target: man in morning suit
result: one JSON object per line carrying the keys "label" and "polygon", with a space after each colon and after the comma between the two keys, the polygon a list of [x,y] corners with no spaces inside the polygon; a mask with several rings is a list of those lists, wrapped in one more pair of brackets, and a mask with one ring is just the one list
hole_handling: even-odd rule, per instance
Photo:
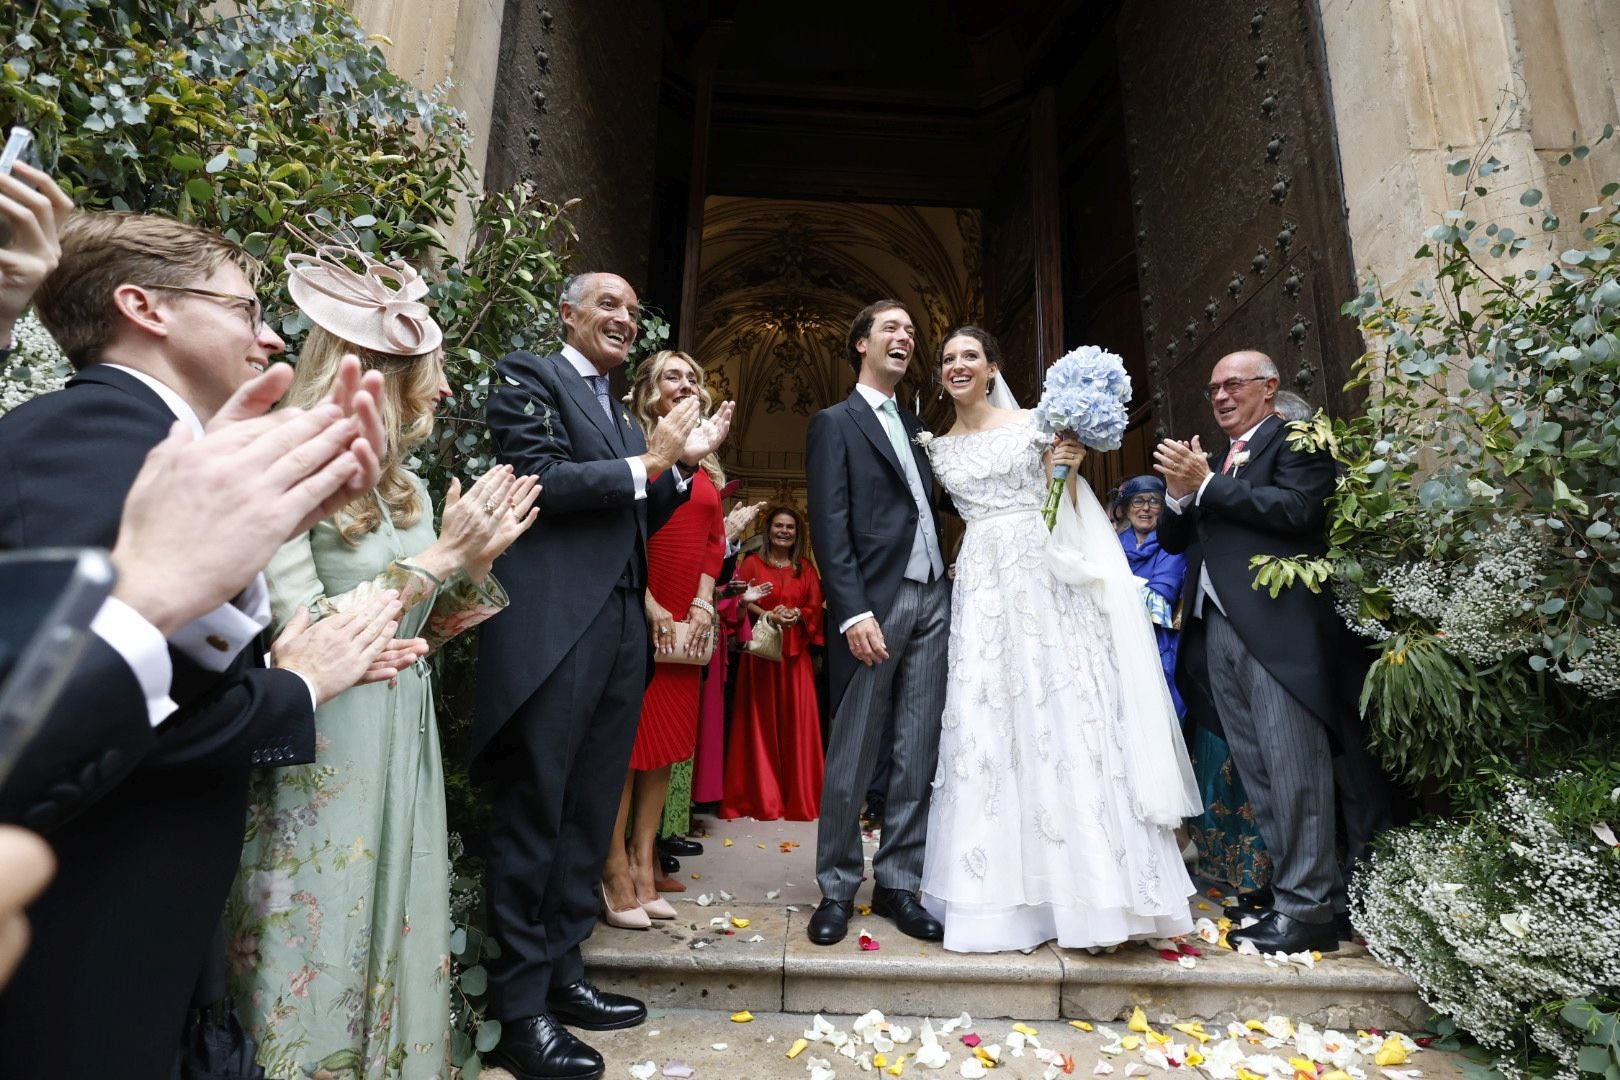
{"label": "man in morning suit", "polygon": [[1188,610],[1180,663],[1206,679],[1217,714],[1273,863],[1273,906],[1254,927],[1230,932],[1234,944],[1247,939],[1263,952],[1338,949],[1332,901],[1342,888],[1335,857],[1333,745],[1340,737],[1334,658],[1340,630],[1329,597],[1298,587],[1283,589],[1276,598],[1252,587],[1251,556],[1319,556],[1325,553],[1325,501],[1334,488],[1335,472],[1329,454],[1291,448],[1284,421],[1274,413],[1279,370],[1263,352],[1240,351],[1221,358],[1206,390],[1218,424],[1231,442],[1224,452],[1205,456],[1196,437],[1189,443],[1166,440],[1155,449],[1156,468],[1167,480],[1167,510],[1159,522],[1159,541],[1166,552],[1187,554]]}
{"label": "man in morning suit", "polygon": [[[35,942],[0,1003],[0,1074],[11,1080],[63,1075],[165,1080],[172,1074],[186,1011],[237,868],[251,767],[313,760],[315,703],[353,684],[392,635],[388,618],[375,621],[369,641],[317,627],[277,641],[278,671],[263,668],[259,640],[268,615],[263,582],[255,566],[228,602],[186,612],[185,582],[129,572],[133,565],[115,553],[126,575],[101,614],[83,672],[27,750],[3,792],[7,816],[42,833],[56,851],[60,872],[30,913]],[[78,372],[64,390],[33,399],[0,418],[0,548],[95,546],[128,550],[133,538],[119,524],[125,501],[149,451],[163,443],[159,461],[196,483],[199,474],[164,458],[211,421],[243,421],[236,434],[293,429],[300,417],[248,419],[286,388],[286,378],[259,376],[282,342],[263,326],[248,280],[252,262],[237,246],[213,234],[163,218],[107,213],[75,215],[61,231],[60,262],[39,292],[39,313]],[[348,456],[346,500],[375,483],[375,455],[359,431],[380,439],[376,424],[347,417],[337,430],[337,443],[311,454],[295,442],[281,448],[276,463],[242,461],[244,469],[318,470],[334,449]],[[218,569],[211,546],[168,532],[167,542],[198,547],[190,554]],[[147,519],[196,520],[147,505]],[[267,512],[257,524],[268,531],[277,515]]]}
{"label": "man in morning suit", "polygon": [[477,706],[471,742],[474,774],[485,781],[493,803],[486,862],[490,927],[502,950],[490,967],[490,1015],[504,1022],[500,1045],[486,1058],[525,1080],[591,1080],[605,1071],[601,1056],[561,1025],[605,1031],[640,1024],[647,1012],[641,1001],[599,990],[585,979],[580,947],[593,928],[598,909],[595,892],[606,856],[651,664],[652,648],[643,606],[647,574],[646,541],[688,496],[686,478],[726,436],[731,403],[700,424],[696,397],[675,407],[647,438],[608,389],[608,373],[624,364],[638,331],[639,305],[632,287],[615,274],[592,273],[570,278],[560,299],[566,344],[554,354],[511,353],[500,361],[486,413],[500,460],[540,479],[546,530],[526,533],[498,561],[500,577],[512,600],[507,618],[489,623],[481,634]]}
{"label": "man in morning suit", "polygon": [[[833,713],[817,838],[817,878],[823,897],[807,928],[811,942],[831,946],[844,938],[864,869],[858,817],[879,753],[891,754],[882,843],[873,859],[873,912],[894,920],[903,933],[925,940],[943,940],[943,927],[918,901],[931,782],[934,777],[945,690],[950,588],[940,547],[932,468],[915,440],[922,427],[914,414],[900,407],[894,395],[915,350],[916,334],[909,312],[897,302],[883,299],[862,310],[854,319],[845,348],[858,382],[848,399],[814,415],[808,429],[807,472],[811,535],[831,619],[840,633],[829,636],[830,697]],[[892,716],[892,741],[883,738]]]}

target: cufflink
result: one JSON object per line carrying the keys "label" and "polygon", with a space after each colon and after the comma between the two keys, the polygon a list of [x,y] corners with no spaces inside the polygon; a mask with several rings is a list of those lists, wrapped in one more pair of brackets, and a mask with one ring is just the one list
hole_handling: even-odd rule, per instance
{"label": "cufflink", "polygon": [[205,639],[206,644],[217,651],[222,652],[228,651],[229,647],[229,643],[221,636],[217,634],[210,634]]}

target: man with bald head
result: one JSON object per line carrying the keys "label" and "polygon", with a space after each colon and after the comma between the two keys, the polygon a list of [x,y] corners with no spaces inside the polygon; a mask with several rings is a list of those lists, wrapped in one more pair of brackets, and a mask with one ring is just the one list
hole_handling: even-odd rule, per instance
{"label": "man with bald head", "polygon": [[1340,633],[1329,597],[1298,587],[1283,589],[1276,598],[1254,587],[1250,560],[1254,555],[1319,556],[1325,553],[1325,501],[1334,488],[1335,470],[1328,454],[1289,447],[1285,421],[1275,414],[1280,374],[1271,358],[1249,349],[1222,357],[1204,391],[1229,445],[1207,456],[1198,441],[1163,440],[1155,450],[1155,469],[1165,477],[1168,503],[1157,530],[1164,551],[1187,555],[1188,616],[1180,655],[1183,669],[1206,683],[1273,863],[1272,906],[1255,926],[1229,934],[1234,945],[1248,939],[1263,952],[1337,949],[1333,899],[1343,893],[1335,856],[1333,742],[1339,739],[1333,649]]}
{"label": "man with bald head", "polygon": [[472,753],[474,775],[486,783],[493,809],[485,862],[490,924],[502,954],[490,963],[490,1016],[503,1022],[501,1043],[485,1060],[509,1069],[520,1080],[593,1080],[605,1071],[601,1056],[562,1025],[598,1031],[634,1026],[645,1019],[645,1006],[635,999],[600,991],[585,979],[580,947],[597,920],[595,889],[606,856],[651,665],[652,649],[643,605],[647,576],[646,541],[687,497],[687,478],[727,434],[731,403],[701,423],[697,397],[676,405],[647,438],[609,389],[609,374],[625,363],[638,332],[639,304],[634,289],[620,276],[594,272],[569,278],[560,299],[565,344],[547,357],[518,351],[499,361],[486,413],[499,460],[540,478],[542,525],[517,541],[497,563],[496,573],[511,597],[507,614],[482,629]]}

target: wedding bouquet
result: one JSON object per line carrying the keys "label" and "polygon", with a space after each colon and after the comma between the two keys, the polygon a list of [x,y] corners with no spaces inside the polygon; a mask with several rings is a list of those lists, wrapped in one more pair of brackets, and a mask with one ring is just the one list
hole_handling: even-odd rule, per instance
{"label": "wedding bouquet", "polygon": [[[1127,421],[1126,405],[1133,391],[1120,356],[1093,346],[1082,346],[1060,357],[1048,370],[1041,398],[1033,411],[1038,428],[1050,434],[1071,434],[1091,450],[1114,450],[1120,448]],[[1069,469],[1060,465],[1055,469],[1043,513],[1049,528],[1053,527]]]}

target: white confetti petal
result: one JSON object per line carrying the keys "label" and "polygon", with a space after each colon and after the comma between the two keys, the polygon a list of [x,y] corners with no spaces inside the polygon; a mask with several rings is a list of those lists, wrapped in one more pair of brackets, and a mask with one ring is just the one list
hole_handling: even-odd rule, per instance
{"label": "white confetti petal", "polygon": [[629,1073],[636,1080],[650,1080],[659,1071],[655,1061],[649,1060],[642,1063],[634,1064],[629,1067]]}

